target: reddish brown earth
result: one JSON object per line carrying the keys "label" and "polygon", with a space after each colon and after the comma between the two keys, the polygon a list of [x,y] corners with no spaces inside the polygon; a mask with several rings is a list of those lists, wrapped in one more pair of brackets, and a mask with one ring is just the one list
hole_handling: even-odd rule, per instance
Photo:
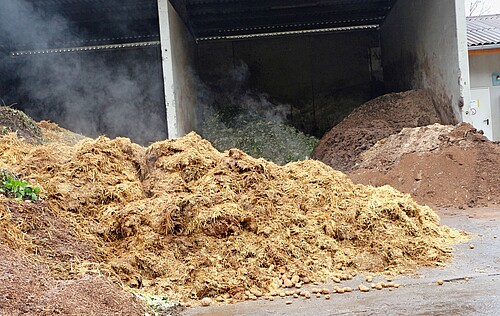
{"label": "reddish brown earth", "polygon": [[144,315],[147,310],[142,303],[129,292],[90,271],[74,271],[72,280],[65,277],[63,271],[71,270],[72,265],[82,260],[93,261],[99,254],[92,245],[76,232],[71,223],[50,210],[47,203],[40,201],[34,203],[22,202],[6,199],[0,195],[0,279],[0,315],[52,315],[56,314],[71,315]]}
{"label": "reddish brown earth", "polygon": [[376,186],[389,185],[405,193],[411,194],[417,202],[430,205],[451,207],[482,206],[500,202],[500,147],[498,143],[488,141],[482,134],[470,125],[464,124],[456,126],[430,125],[440,121],[429,97],[422,91],[408,91],[408,92],[388,94],[365,103],[323,137],[314,150],[312,157],[348,174],[354,182]]}
{"label": "reddish brown earth", "polygon": [[491,204],[500,204],[500,144],[496,142],[491,142],[469,124],[461,124],[456,127],[437,125],[419,128],[407,129],[380,142],[357,158],[355,167],[348,174],[354,182],[376,186],[389,185],[403,192],[411,194],[417,202],[428,205],[449,207],[484,206]]}
{"label": "reddish brown earth", "polygon": [[131,294],[126,292],[117,286],[97,277],[88,275],[76,280],[61,280],[57,281],[51,277],[49,271],[41,264],[33,261],[5,245],[0,243],[0,310],[2,315],[53,315],[57,314],[68,315],[144,315],[146,311],[145,307]]}
{"label": "reddish brown earth", "polygon": [[378,141],[393,134],[397,133],[406,127],[415,127],[438,123],[439,118],[431,100],[425,92],[412,90],[407,92],[386,94],[362,105],[341,122],[324,135],[313,151],[311,157],[321,161],[337,170],[346,171],[353,167],[355,159],[363,152],[367,150]]}

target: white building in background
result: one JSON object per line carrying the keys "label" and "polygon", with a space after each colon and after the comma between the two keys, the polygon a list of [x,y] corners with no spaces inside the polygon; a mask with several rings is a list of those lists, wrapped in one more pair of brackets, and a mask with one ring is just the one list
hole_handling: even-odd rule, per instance
{"label": "white building in background", "polygon": [[469,59],[471,98],[471,102],[469,107],[465,107],[463,115],[465,121],[472,123],[477,129],[481,129],[490,140],[500,140],[500,14],[492,15],[472,17],[467,17],[467,28]]}

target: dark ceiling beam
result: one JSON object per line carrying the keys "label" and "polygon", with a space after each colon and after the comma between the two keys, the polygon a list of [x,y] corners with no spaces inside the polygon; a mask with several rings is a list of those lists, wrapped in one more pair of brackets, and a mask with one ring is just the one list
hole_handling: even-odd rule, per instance
{"label": "dark ceiling beam", "polygon": [[313,31],[317,32],[322,30],[329,31],[335,29],[354,27],[358,28],[363,26],[356,24],[354,25],[344,25],[341,27],[336,28],[318,27],[307,27],[295,28],[273,29],[268,31],[262,30],[253,30],[249,31],[241,30],[230,32],[221,32],[211,31],[213,32],[200,33],[197,38],[200,39],[214,38],[232,36],[243,36],[263,34],[281,33],[294,32],[302,32]]}
{"label": "dark ceiling beam", "polygon": [[158,36],[158,13],[156,0],[25,0],[32,4],[41,17],[49,19],[53,16],[61,17],[67,21],[67,30],[63,32],[57,32],[51,37],[49,45],[65,47],[69,45],[75,46],[77,42],[86,43],[102,42],[107,44],[117,42],[131,42],[144,39],[155,40]]}
{"label": "dark ceiling beam", "polygon": [[157,0],[24,0],[34,5],[42,6],[73,5],[77,5],[100,4],[111,4],[116,6],[121,4],[130,2],[139,3],[155,3]]}
{"label": "dark ceiling beam", "polygon": [[197,37],[207,37],[225,35],[305,30],[309,29],[378,24],[382,23],[385,17],[391,8],[394,0],[265,0],[187,0],[188,20]]}
{"label": "dark ceiling beam", "polygon": [[128,17],[132,19],[157,19],[158,17],[157,11],[146,10],[141,8],[138,8],[134,10],[121,10],[117,11],[113,10],[87,10],[83,12],[73,12],[64,11],[59,13],[59,15],[66,18],[72,22],[77,22],[89,20],[100,21],[104,23],[107,20],[123,19]]}
{"label": "dark ceiling beam", "polygon": [[88,25],[97,24],[101,24],[110,29],[110,32],[114,31],[111,28],[118,26],[129,29],[131,25],[144,24],[148,24],[157,25],[157,18],[146,18],[139,14],[126,14],[128,15],[123,15],[112,17],[105,16],[83,17],[77,20],[72,21],[74,25],[84,26]]}
{"label": "dark ceiling beam", "polygon": [[155,0],[124,0],[120,1],[116,0],[107,1],[103,0],[46,0],[38,1],[30,0],[34,2],[34,7],[48,16],[57,15],[64,17],[72,22],[76,22],[84,20],[93,20],[97,21],[103,19],[112,18],[115,16],[123,16],[130,15],[136,17],[135,19],[139,19],[142,17],[145,19],[157,18],[158,14]]}
{"label": "dark ceiling beam", "polygon": [[155,0],[124,0],[120,1],[116,0],[109,1],[101,0],[43,0],[41,1],[29,0],[35,4],[35,8],[45,15],[49,17],[53,15],[60,16],[66,19],[73,24],[88,21],[93,21],[96,23],[106,23],[106,21],[127,20],[127,19],[132,21],[158,19],[158,12]]}
{"label": "dark ceiling beam", "polygon": [[248,14],[256,15],[266,15],[271,16],[279,14],[294,14],[299,15],[303,14],[308,15],[324,12],[350,12],[354,11],[358,12],[375,11],[381,11],[386,12],[391,8],[386,6],[372,6],[361,8],[361,10],[359,6],[348,5],[340,7],[336,6],[328,6],[311,8],[306,10],[303,9],[289,8],[277,10],[264,10],[260,9],[250,10],[244,10],[240,8],[236,8],[232,10],[225,11],[224,13],[212,11],[213,12],[208,12],[198,13],[190,11],[189,14],[190,18],[219,17],[239,15],[250,15]]}
{"label": "dark ceiling beam", "polygon": [[199,17],[193,17],[190,19],[192,24],[197,28],[201,28],[208,24],[218,24],[222,28],[229,26],[233,27],[237,25],[243,26],[248,25],[262,25],[267,24],[271,25],[278,24],[286,24],[310,22],[335,21],[342,21],[368,19],[372,17],[377,18],[381,16],[384,17],[387,11],[384,9],[375,8],[369,11],[357,11],[353,9],[346,11],[340,11],[335,9],[329,10],[309,12],[305,12],[302,14],[297,14],[293,11],[289,11],[285,10],[277,13],[264,12],[260,14],[239,15],[235,15],[220,17],[209,16]]}
{"label": "dark ceiling beam", "polygon": [[344,21],[337,23],[319,22],[321,23],[299,23],[292,25],[272,25],[256,26],[219,28],[218,26],[206,26],[197,34],[197,38],[237,35],[259,34],[276,32],[301,31],[323,29],[369,25],[378,24],[383,20],[381,19],[371,19],[373,20],[359,21]]}
{"label": "dark ceiling beam", "polygon": [[391,0],[331,0],[315,1],[293,0],[282,0],[260,1],[257,0],[251,1],[240,0],[235,2],[213,1],[193,4],[192,1],[188,1],[187,9],[188,9],[191,15],[216,14],[229,14],[237,12],[252,12],[289,9],[305,10],[312,9],[321,9],[325,7],[335,7],[339,8],[349,6],[361,8],[367,6],[371,7],[375,6],[382,7],[386,7],[390,5]]}
{"label": "dark ceiling beam", "polygon": [[108,12],[114,12],[135,11],[139,10],[145,12],[149,11],[152,12],[156,12],[156,6],[155,2],[147,3],[137,3],[136,1],[132,1],[125,1],[119,5],[114,5],[110,3],[103,4],[98,6],[85,4],[80,3],[80,4],[68,6],[56,6],[40,7],[44,12],[61,14],[64,15],[78,15],[76,14],[84,15],[89,13]]}

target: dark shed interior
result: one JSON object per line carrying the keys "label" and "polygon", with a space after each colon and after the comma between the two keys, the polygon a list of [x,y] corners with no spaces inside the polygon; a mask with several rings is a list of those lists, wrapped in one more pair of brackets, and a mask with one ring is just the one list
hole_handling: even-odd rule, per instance
{"label": "dark shed interior", "polygon": [[[385,92],[381,27],[397,0],[170,0],[171,6],[193,38],[195,58],[191,65],[175,64],[189,70],[194,88],[180,91],[196,91],[196,107],[202,122],[206,99],[202,93],[210,91],[210,101],[224,107],[224,96],[237,94],[265,96],[267,106],[285,106],[287,121],[300,131],[319,137],[364,102]],[[50,119],[66,127],[88,135],[127,136],[138,142],[146,143],[168,137],[160,44],[158,2],[154,0],[9,0],[0,14],[0,48],[1,96],[5,104],[15,104],[37,120]],[[171,38],[172,46],[184,41],[177,38]],[[181,92],[176,98],[186,100]]]}

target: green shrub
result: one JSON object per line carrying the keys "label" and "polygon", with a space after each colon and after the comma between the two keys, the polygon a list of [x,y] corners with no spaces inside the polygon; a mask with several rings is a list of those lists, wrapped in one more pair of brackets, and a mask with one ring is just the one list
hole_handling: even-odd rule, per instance
{"label": "green shrub", "polygon": [[263,158],[283,166],[286,163],[308,159],[314,147],[318,141],[315,137],[307,135],[284,123],[271,121],[259,118],[246,121],[234,125],[226,124],[219,114],[215,113],[205,118],[201,133],[203,137],[211,142],[214,147],[220,151],[224,151],[233,148],[237,148],[241,150],[255,158]]}
{"label": "green shrub", "polygon": [[2,170],[0,173],[0,193],[1,193],[10,198],[13,198],[19,201],[25,200],[34,201],[38,200],[38,195],[41,188],[29,186],[31,185],[26,181],[19,179],[15,176],[6,170]]}

